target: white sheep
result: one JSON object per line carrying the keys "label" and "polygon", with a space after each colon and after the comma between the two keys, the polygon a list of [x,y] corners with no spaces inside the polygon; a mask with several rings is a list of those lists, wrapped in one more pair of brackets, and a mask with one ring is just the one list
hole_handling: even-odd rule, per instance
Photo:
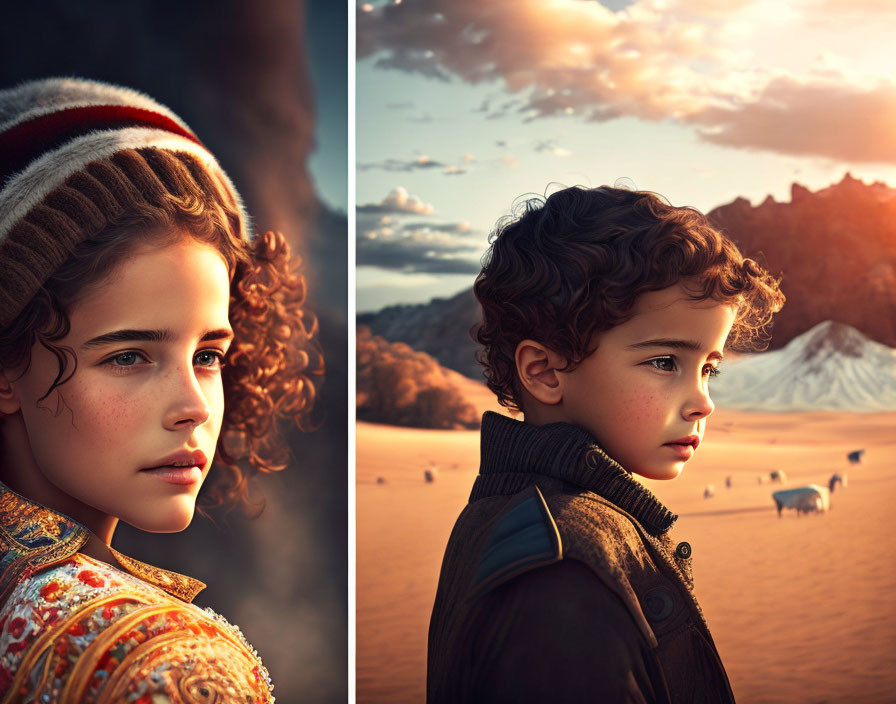
{"label": "white sheep", "polygon": [[772,483],[786,483],[786,473],[782,470],[774,470],[770,472],[769,476]]}
{"label": "white sheep", "polygon": [[780,518],[783,508],[796,509],[797,514],[813,512],[824,512],[830,509],[830,494],[827,488],[812,484],[796,488],[776,491],[772,495]]}
{"label": "white sheep", "polygon": [[714,497],[715,493],[714,485],[710,484],[705,486],[703,497],[705,499]]}

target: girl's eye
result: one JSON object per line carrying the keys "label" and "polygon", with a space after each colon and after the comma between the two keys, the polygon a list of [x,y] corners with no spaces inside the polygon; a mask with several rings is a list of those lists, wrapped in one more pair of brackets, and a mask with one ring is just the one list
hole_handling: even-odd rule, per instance
{"label": "girl's eye", "polygon": [[103,361],[102,364],[114,367],[132,367],[138,364],[141,360],[146,361],[146,359],[141,353],[134,351],[125,351],[117,354]]}
{"label": "girl's eye", "polygon": [[663,357],[659,358],[648,360],[648,364],[661,371],[666,372],[672,372],[676,370],[676,363],[674,357]]}
{"label": "girl's eye", "polygon": [[220,352],[216,350],[204,350],[197,353],[194,357],[194,363],[201,367],[210,368],[214,369],[219,368],[223,365],[223,359],[224,355]]}

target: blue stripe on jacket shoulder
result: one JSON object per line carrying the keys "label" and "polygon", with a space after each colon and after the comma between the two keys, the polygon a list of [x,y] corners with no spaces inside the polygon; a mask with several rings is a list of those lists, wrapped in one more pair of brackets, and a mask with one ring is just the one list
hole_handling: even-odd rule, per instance
{"label": "blue stripe on jacket shoulder", "polygon": [[562,560],[562,544],[557,527],[543,496],[535,484],[515,496],[497,519],[485,541],[471,586],[471,597],[475,598],[489,590],[529,570]]}

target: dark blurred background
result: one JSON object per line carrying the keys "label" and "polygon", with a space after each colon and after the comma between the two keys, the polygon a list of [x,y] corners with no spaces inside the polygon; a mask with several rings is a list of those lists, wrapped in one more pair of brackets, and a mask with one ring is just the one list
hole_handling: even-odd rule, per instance
{"label": "dark blurred background", "polygon": [[278,702],[341,702],[347,699],[347,413],[346,262],[347,4],[322,0],[222,0],[216,3],[143,0],[124,3],[52,1],[6,4],[0,24],[0,87],[33,78],[67,74],[117,83],[143,91],[180,114],[218,158],[239,189],[259,230],[282,230],[302,260],[309,287],[308,308],[318,315],[327,371],[318,410],[320,429],[313,433],[288,432],[294,460],[285,471],[260,478],[255,494],[267,502],[263,515],[252,521],[235,511],[209,521],[197,516],[189,530],[175,535],[147,535],[122,524],[114,545],[134,557],[202,579],[209,584],[196,603],[210,606],[240,626],[271,672]]}

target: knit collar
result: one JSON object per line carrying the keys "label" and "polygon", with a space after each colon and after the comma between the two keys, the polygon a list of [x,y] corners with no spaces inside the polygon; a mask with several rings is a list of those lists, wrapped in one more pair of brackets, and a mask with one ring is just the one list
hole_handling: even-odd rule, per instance
{"label": "knit collar", "polygon": [[631,515],[651,534],[658,535],[666,532],[677,518],[653,494],[599,447],[591,434],[576,426],[565,423],[555,423],[538,426],[515,420],[487,410],[482,419],[480,475],[471,495],[471,501],[498,493],[518,483],[523,474],[544,476],[562,480],[597,494]]}
{"label": "knit collar", "polygon": [[[89,529],[72,519],[15,492],[0,482],[0,603],[15,585],[22,573],[36,570],[71,557],[85,545],[91,535]],[[145,581],[186,602],[190,602],[206,585],[200,581],[184,575],[152,566],[124,555],[109,547],[117,562],[115,566]]]}

